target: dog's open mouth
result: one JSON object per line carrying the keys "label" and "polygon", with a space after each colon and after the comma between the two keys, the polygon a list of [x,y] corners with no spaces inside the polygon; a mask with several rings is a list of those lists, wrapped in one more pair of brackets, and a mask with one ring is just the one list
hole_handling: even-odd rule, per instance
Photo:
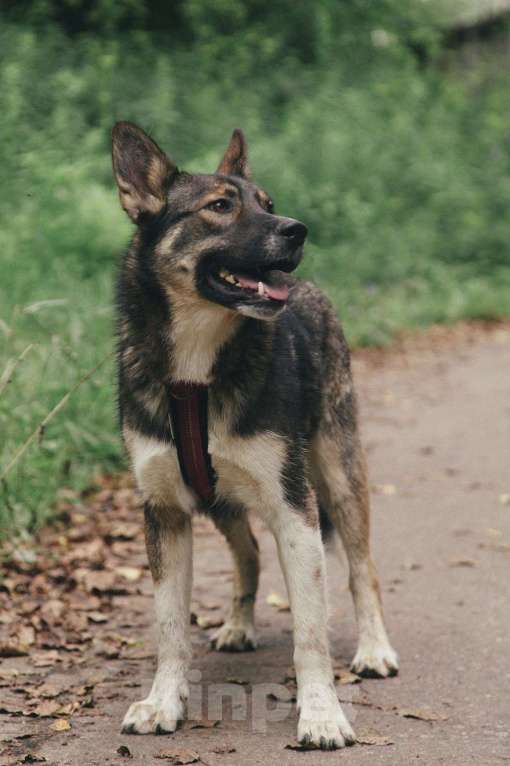
{"label": "dog's open mouth", "polygon": [[288,299],[289,289],[288,285],[283,282],[283,272],[276,270],[245,272],[231,272],[224,267],[221,267],[216,274],[211,274],[211,280],[230,292],[237,292],[246,297],[255,295],[259,297],[277,301],[285,301]]}
{"label": "dog's open mouth", "polygon": [[230,265],[214,263],[207,271],[206,278],[209,289],[211,289],[227,302],[238,303],[242,302],[257,303],[263,303],[277,305],[285,304],[289,296],[289,280],[285,272],[293,270],[293,264],[286,260],[278,260],[253,269],[239,269]]}

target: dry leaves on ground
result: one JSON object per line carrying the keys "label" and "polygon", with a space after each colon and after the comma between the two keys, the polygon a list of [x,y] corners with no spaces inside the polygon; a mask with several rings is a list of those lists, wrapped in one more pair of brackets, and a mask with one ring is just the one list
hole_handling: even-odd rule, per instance
{"label": "dry leaves on ground", "polygon": [[[132,659],[144,652],[131,626],[140,626],[136,614],[144,594],[139,590],[146,566],[145,548],[138,499],[123,477],[100,477],[96,489],[80,494],[66,490],[59,493],[57,522],[39,532],[34,540],[6,544],[0,566],[0,657],[28,659],[7,661],[22,662],[22,672],[10,667],[2,670],[2,713],[42,718],[58,718],[55,727],[68,725],[67,717],[90,712],[94,704],[94,684],[80,677],[80,666],[93,657]],[[68,676],[71,668],[76,671],[71,683]],[[67,673],[67,684],[57,677]],[[51,672],[51,684],[44,679]]]}
{"label": "dry leaves on ground", "polygon": [[200,763],[201,761],[200,755],[196,752],[192,750],[173,748],[166,748],[161,750],[154,756],[157,759],[166,760],[173,766],[184,766],[187,764]]}
{"label": "dry leaves on ground", "polygon": [[394,741],[389,738],[389,737],[377,734],[372,734],[368,733],[366,734],[361,734],[357,736],[356,742],[361,745],[368,746],[386,746],[393,745]]}
{"label": "dry leaves on ground", "polygon": [[343,667],[335,665],[333,668],[334,672],[334,676],[336,680],[338,680],[341,685],[345,685],[358,684],[362,682],[362,678],[358,675]]}

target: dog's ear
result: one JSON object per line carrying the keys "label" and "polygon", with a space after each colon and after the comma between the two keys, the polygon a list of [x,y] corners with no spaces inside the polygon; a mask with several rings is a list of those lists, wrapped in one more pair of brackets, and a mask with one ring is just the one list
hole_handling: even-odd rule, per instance
{"label": "dog's ear", "polygon": [[140,216],[144,214],[157,214],[162,210],[166,202],[166,195],[171,182],[178,172],[177,167],[145,132],[132,123],[126,122],[117,122],[112,131],[112,153],[113,169],[119,191],[121,206],[135,223],[140,222]]}
{"label": "dog's ear", "polygon": [[249,179],[252,175],[248,164],[247,153],[247,144],[241,129],[235,129],[232,134],[229,145],[222,160],[217,169],[216,173],[222,175],[234,175]]}

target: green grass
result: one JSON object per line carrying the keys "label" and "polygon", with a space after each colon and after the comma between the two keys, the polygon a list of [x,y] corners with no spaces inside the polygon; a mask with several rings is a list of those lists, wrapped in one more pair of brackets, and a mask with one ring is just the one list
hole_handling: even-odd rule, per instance
{"label": "green grass", "polygon": [[[459,81],[433,67],[420,71],[409,50],[395,42],[386,49],[374,49],[363,25],[328,36],[324,14],[322,31],[304,64],[293,50],[282,54],[281,39],[240,33],[240,44],[232,53],[229,41],[205,28],[201,45],[187,51],[141,33],[101,39],[88,35],[69,40],[52,26],[37,30],[13,25],[0,26],[0,94],[0,163],[6,183],[0,188],[0,373],[30,345],[34,344],[0,396],[0,472],[47,413],[77,381],[113,349],[113,283],[117,261],[131,230],[119,208],[110,172],[109,131],[115,119],[132,119],[149,129],[178,162],[188,170],[213,171],[235,125],[243,127],[248,138],[254,175],[275,198],[278,212],[302,219],[310,228],[310,241],[302,273],[322,284],[336,305],[352,344],[387,344],[399,329],[469,318],[491,318],[510,314],[510,276],[508,246],[510,239],[510,108],[505,81],[476,70]],[[78,390],[9,474],[0,490],[0,535],[32,529],[52,516],[56,492],[60,486],[84,487],[97,470],[113,470],[123,462],[117,431],[113,363],[109,361]]]}

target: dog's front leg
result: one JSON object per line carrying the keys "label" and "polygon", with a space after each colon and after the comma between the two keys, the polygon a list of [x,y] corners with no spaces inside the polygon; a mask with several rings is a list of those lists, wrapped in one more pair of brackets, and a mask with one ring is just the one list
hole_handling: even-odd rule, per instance
{"label": "dog's front leg", "polygon": [[190,599],[192,579],[192,544],[191,521],[189,515],[177,509],[161,508],[145,503],[145,528],[148,557],[154,583],[155,605],[159,636],[158,666],[151,690],[147,698],[130,706],[122,725],[122,732],[140,734],[173,732],[184,718],[188,691],[187,674],[191,657],[190,628]]}
{"label": "dog's front leg", "polygon": [[266,517],[276,538],[280,560],[287,586],[294,623],[294,659],[298,688],[298,740],[304,744],[310,744],[323,749],[335,749],[354,743],[355,735],[340,706],[335,689],[327,635],[327,610],[325,588],[325,570],[324,553],[319,528],[317,507],[314,495],[311,490],[302,509],[297,509],[285,504],[272,510]]}

